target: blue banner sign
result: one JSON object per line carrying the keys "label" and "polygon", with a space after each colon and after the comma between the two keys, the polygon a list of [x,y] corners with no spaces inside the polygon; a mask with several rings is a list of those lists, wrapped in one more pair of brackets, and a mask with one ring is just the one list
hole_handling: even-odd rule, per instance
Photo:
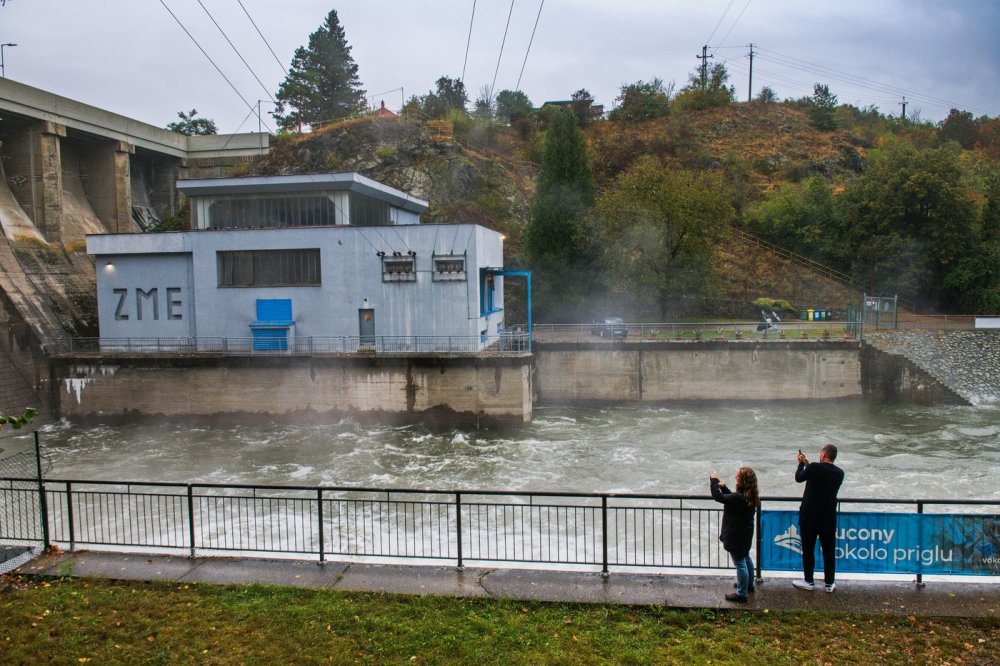
{"label": "blue banner sign", "polygon": [[[859,512],[840,512],[838,518],[836,558],[838,571],[865,573],[886,573],[1000,575],[1000,516],[990,515]],[[801,570],[802,543],[798,525],[798,511],[764,510],[761,514],[761,568],[773,570]],[[816,551],[816,571],[822,571],[822,555],[817,542]]]}

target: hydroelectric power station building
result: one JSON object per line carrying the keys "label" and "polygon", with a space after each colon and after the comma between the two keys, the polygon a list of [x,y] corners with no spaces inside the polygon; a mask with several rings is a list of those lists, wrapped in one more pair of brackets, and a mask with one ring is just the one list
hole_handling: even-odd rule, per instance
{"label": "hydroelectric power station building", "polygon": [[476,224],[419,224],[428,202],[355,173],[182,180],[176,186],[191,202],[191,231],[88,235],[87,250],[95,259],[101,349],[154,347],[159,350],[208,349],[259,351],[314,351],[353,352],[369,349],[381,351],[479,351],[496,342],[503,331],[503,236]]}

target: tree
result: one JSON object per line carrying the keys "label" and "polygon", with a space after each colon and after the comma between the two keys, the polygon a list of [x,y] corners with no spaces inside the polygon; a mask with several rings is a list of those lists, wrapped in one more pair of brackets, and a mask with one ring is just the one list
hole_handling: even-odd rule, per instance
{"label": "tree", "polygon": [[699,110],[727,106],[735,100],[735,87],[727,85],[729,78],[728,70],[723,63],[717,63],[709,70],[707,79],[703,86],[700,70],[691,73],[687,84],[676,97],[675,104],[677,108],[689,110]]}
{"label": "tree", "polygon": [[490,121],[494,118],[495,110],[495,101],[489,86],[483,85],[477,98],[474,103],[473,114],[478,119]]}
{"label": "tree", "polygon": [[771,88],[767,86],[763,86],[755,100],[756,101],[762,104],[774,104],[778,102],[778,97],[775,91]]}
{"label": "tree", "polygon": [[179,112],[177,114],[181,121],[170,123],[166,126],[168,130],[191,136],[194,135],[214,135],[218,133],[217,127],[213,120],[205,118],[194,118],[197,114],[196,109],[191,109],[189,113]]}
{"label": "tree", "polygon": [[980,123],[973,117],[973,113],[952,108],[946,119],[940,123],[938,135],[942,141],[953,140],[966,149],[970,150],[975,147],[980,129]]}
{"label": "tree", "polygon": [[950,290],[954,306],[962,312],[979,314],[1000,312],[1000,174],[993,172],[986,177],[986,201],[983,209],[978,242],[971,245],[966,253],[944,277],[944,286]]}
{"label": "tree", "polygon": [[614,100],[619,104],[609,113],[609,118],[614,121],[629,122],[638,122],[644,120],[666,116],[670,111],[670,96],[672,92],[672,84],[665,86],[662,80],[657,77],[648,82],[638,81],[621,87],[619,96]]}
{"label": "tree", "polygon": [[498,119],[509,124],[526,117],[533,111],[533,106],[527,95],[521,91],[502,90],[496,95],[495,102],[495,114]]}
{"label": "tree", "polygon": [[602,114],[602,107],[595,104],[595,100],[589,91],[585,89],[580,89],[571,95],[570,107],[577,118],[578,122],[581,127],[585,127],[600,119]]}
{"label": "tree", "polygon": [[646,156],[616,178],[598,198],[595,206],[593,237],[601,252],[601,261],[619,291],[630,293],[657,309],[663,321],[672,297],[706,294],[713,283],[713,249],[724,227],[733,217],[734,211],[726,199],[725,189],[718,174],[663,168],[655,158]]}
{"label": "tree", "polygon": [[791,183],[783,186],[764,200],[750,207],[745,218],[747,227],[750,232],[783,248],[822,262],[835,261],[842,227],[831,187],[820,177],[811,177],[799,184]]}
{"label": "tree", "polygon": [[[420,97],[412,97],[404,107],[404,111],[409,110],[417,110],[427,116],[434,118],[444,118],[452,112],[467,113],[466,106],[469,101],[464,83],[459,79],[442,76],[436,81],[435,89]],[[477,108],[484,113],[487,107],[492,111],[492,101],[484,88],[477,103]]]}
{"label": "tree", "polygon": [[838,102],[837,97],[831,93],[828,85],[816,83],[814,87],[814,93],[809,102],[808,113],[811,122],[816,129],[824,131],[831,131],[837,128],[834,115]]}
{"label": "tree", "polygon": [[843,210],[845,229],[843,255],[853,263],[853,273],[869,293],[899,293],[923,306],[945,306],[942,279],[975,240],[976,217],[974,204],[969,196],[960,148],[954,142],[937,149],[918,149],[904,141],[891,139],[883,146],[868,153],[870,168],[850,184],[843,194]]}
{"label": "tree", "polygon": [[[327,120],[348,117],[365,110],[365,91],[361,89],[357,66],[350,54],[351,48],[347,43],[344,31],[339,21],[336,10],[331,10],[320,28],[310,35],[308,47],[299,47],[295,52],[289,72],[279,87],[277,94],[278,105],[274,115],[280,126],[285,129],[291,129],[304,124],[313,124]],[[292,109],[285,114],[286,106]]]}
{"label": "tree", "polygon": [[537,177],[535,198],[524,240],[528,262],[537,276],[539,309],[549,308],[587,289],[584,273],[589,261],[582,250],[585,245],[580,233],[580,216],[593,205],[595,186],[587,155],[586,139],[570,109],[556,108],[550,112],[550,121],[546,133],[540,170]]}

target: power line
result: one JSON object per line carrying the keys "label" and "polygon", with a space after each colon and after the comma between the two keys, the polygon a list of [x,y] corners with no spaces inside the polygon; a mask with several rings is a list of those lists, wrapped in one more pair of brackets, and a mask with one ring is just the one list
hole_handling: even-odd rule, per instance
{"label": "power line", "polygon": [[493,79],[489,92],[490,99],[492,100],[493,92],[495,88],[495,84],[503,52],[511,18],[515,0],[511,0],[510,8],[501,46],[500,49]]}
{"label": "power line", "polygon": [[736,0],[730,0],[723,13],[709,37],[705,42],[705,44],[709,44],[728,13]]}
{"label": "power line", "polygon": [[471,15],[464,61],[463,60],[462,76],[461,80],[464,82],[465,78],[467,62],[471,41],[471,37],[474,20],[476,5],[476,0],[473,1],[472,17]]}
{"label": "power line", "polygon": [[254,20],[246,9],[241,0],[237,0],[237,2],[243,10],[249,20],[254,27],[258,34],[267,46],[270,52],[281,69],[284,74],[286,70],[284,65],[278,57],[262,33]]}
{"label": "power line", "polygon": [[271,94],[252,68],[247,62],[209,11],[205,6],[201,0],[196,0],[233,50],[268,96],[272,102],[276,102]]}
{"label": "power line", "polygon": [[182,29],[208,60],[222,77],[249,109],[253,110],[253,106],[246,100],[235,86],[201,46],[180,20],[170,9],[163,0],[160,0],[161,5],[166,9]]}
{"label": "power line", "polygon": [[738,23],[749,6],[753,0],[747,0],[747,1],[740,13],[732,24],[727,32],[719,41],[723,42],[727,39],[729,35]]}
{"label": "power line", "polygon": [[927,103],[955,108],[964,108],[989,114],[987,110],[969,106],[929,95],[925,95],[896,86],[875,81],[864,77],[858,76],[806,61],[766,49],[760,48],[761,53],[772,54],[772,57],[760,56],[777,64],[826,77],[842,81],[865,88],[898,96],[904,94],[917,98]]}
{"label": "power line", "polygon": [[520,83],[531,48],[542,10],[545,0],[541,0],[539,8],[529,41],[525,56],[515,89],[516,90],[520,90]]}
{"label": "power line", "polygon": [[[759,51],[765,51],[778,57],[770,57],[758,53],[758,57],[768,62],[798,71],[817,75],[824,78],[840,82],[849,87],[836,91],[841,95],[851,95],[854,91],[852,87],[865,91],[858,96],[896,105],[901,94],[909,97],[908,105],[914,100],[923,102],[930,105],[947,108],[962,108],[989,114],[986,110],[967,106],[951,101],[919,93],[850,74],[757,47]],[[759,74],[764,74],[771,80],[785,83],[806,91],[812,90],[815,83],[798,80],[756,66],[755,71]],[[741,71],[746,71],[742,62],[726,60],[725,64]],[[871,91],[887,95],[882,97],[871,95]]]}

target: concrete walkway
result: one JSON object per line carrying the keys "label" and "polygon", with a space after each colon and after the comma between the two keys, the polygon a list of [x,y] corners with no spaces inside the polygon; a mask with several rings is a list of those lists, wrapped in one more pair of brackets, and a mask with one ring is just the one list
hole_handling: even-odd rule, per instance
{"label": "concrete walkway", "polygon": [[920,589],[914,583],[865,580],[842,580],[832,595],[819,588],[812,593],[794,589],[789,578],[772,578],[759,583],[748,604],[727,603],[722,596],[731,591],[735,575],[700,576],[669,573],[657,574],[612,573],[607,579],[596,573],[510,569],[466,568],[463,572],[446,566],[385,565],[310,561],[149,555],[80,551],[43,555],[18,568],[15,573],[53,577],[73,576],[131,580],[154,580],[189,583],[260,584],[355,591],[561,602],[661,605],[677,608],[748,608],[756,610],[813,610],[931,616],[1000,618],[1000,585],[988,583],[933,582]]}

